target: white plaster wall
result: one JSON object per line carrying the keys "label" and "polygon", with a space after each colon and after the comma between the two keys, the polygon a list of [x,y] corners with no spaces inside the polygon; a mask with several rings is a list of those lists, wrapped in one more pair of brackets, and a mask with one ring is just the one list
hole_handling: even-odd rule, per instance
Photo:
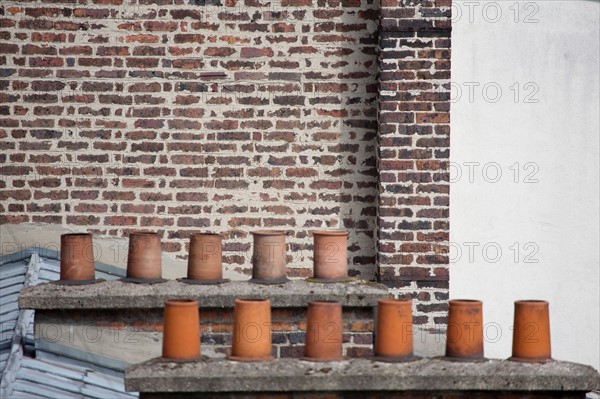
{"label": "white plaster wall", "polygon": [[[550,303],[552,349],[554,358],[585,363],[600,369],[599,178],[599,95],[600,3],[596,1],[513,1],[483,2],[454,0],[454,14],[452,68],[453,93],[451,155],[453,168],[451,194],[451,261],[450,298],[476,298],[484,301],[484,321],[487,325],[486,357],[505,358],[511,355],[513,302],[518,299],[547,299]],[[468,162],[479,162],[470,179]],[[520,89],[519,100],[514,99],[516,81]],[[538,90],[526,102],[524,96]],[[470,99],[468,85],[475,87]],[[498,86],[503,94],[496,100]],[[487,100],[482,90],[487,83],[487,91]]]}

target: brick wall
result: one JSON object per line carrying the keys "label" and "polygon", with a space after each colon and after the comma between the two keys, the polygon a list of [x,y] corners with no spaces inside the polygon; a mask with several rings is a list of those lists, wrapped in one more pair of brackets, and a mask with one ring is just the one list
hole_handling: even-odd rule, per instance
{"label": "brick wall", "polygon": [[[163,309],[85,309],[81,310],[36,310],[36,338],[52,343],[71,344],[76,341],[76,346],[87,346],[91,352],[94,348],[107,347],[120,343],[129,343],[129,350],[147,352],[148,348],[143,345],[152,340],[152,333],[163,333]],[[297,358],[304,356],[304,346],[306,335],[306,307],[272,308],[272,340],[274,357]],[[371,307],[343,307],[343,355],[351,358],[373,356],[373,312]],[[233,310],[229,308],[200,308],[201,345],[203,353],[229,353],[231,349],[233,327]],[[160,354],[162,342],[155,342],[156,353]],[[94,343],[93,349],[89,343]]]}
{"label": "brick wall", "polygon": [[451,17],[451,0],[427,0],[423,1],[383,0],[381,5],[379,125],[378,134],[379,194],[378,219],[378,266],[379,280],[402,293],[409,293],[416,301],[415,324],[427,324],[431,330],[438,331],[437,325],[446,324],[449,275],[448,263],[449,216],[450,51]]}
{"label": "brick wall", "polygon": [[2,97],[0,126],[3,223],[41,222],[59,224],[117,238],[140,228],[163,232],[164,250],[185,258],[188,235],[207,230],[225,233],[225,267],[249,274],[251,229],[276,228],[289,230],[291,275],[305,277],[310,275],[308,228],[345,228],[351,230],[349,245],[353,274],[372,279],[375,272],[375,241],[377,178],[375,159],[377,104],[376,63],[379,4],[373,0],[284,0],[280,2],[258,0],[196,1],[166,0],[96,0],[88,1],[62,0],[54,1],[3,1],[1,7]]}
{"label": "brick wall", "polygon": [[189,234],[209,230],[223,233],[225,268],[249,275],[251,250],[250,231],[260,228],[288,229],[290,276],[306,277],[311,274],[311,240],[306,231],[315,228],[348,228],[351,275],[372,279],[377,275],[388,284],[417,297],[417,323],[443,321],[448,285],[447,253],[448,227],[448,138],[449,24],[449,1],[303,0],[71,0],[33,1],[3,1],[0,7],[0,223],[52,223],[105,236],[123,237],[130,231],[144,229],[163,233],[164,250],[185,259]]}

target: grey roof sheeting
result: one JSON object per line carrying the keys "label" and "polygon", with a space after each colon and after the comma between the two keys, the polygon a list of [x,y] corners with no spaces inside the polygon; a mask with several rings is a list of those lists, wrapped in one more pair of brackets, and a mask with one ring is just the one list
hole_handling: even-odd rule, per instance
{"label": "grey roof sheeting", "polygon": [[[33,248],[0,257],[0,398],[136,398],[139,394],[125,392],[123,372],[106,368],[94,363],[95,354],[87,353],[88,362],[73,359],[60,351],[60,345],[55,348],[36,348],[33,329],[35,310],[19,310],[18,305],[19,293],[24,287],[57,280],[61,277],[58,252],[41,248]],[[115,279],[123,276],[123,271],[113,266],[96,263],[96,277],[108,280]],[[35,358],[27,355],[35,350]]]}
{"label": "grey roof sheeting", "polygon": [[19,369],[10,389],[6,391],[6,397],[51,398],[135,398],[138,394],[125,392],[123,374],[115,371],[97,366],[50,354],[44,354],[35,359],[23,356],[20,362]]}
{"label": "grey roof sheeting", "polygon": [[[17,329],[17,321],[19,317],[18,296],[21,290],[25,285],[27,278],[28,271],[35,268],[36,260],[40,259],[33,253],[25,251],[8,257],[3,257],[0,261],[0,381],[9,358],[13,344],[13,339]],[[32,332],[32,328],[28,328],[33,319],[33,313],[29,312],[23,312],[22,318],[24,325],[20,329],[25,331],[27,336],[27,331]],[[33,334],[28,336],[30,342],[33,342]],[[36,284],[30,278],[29,284]]]}

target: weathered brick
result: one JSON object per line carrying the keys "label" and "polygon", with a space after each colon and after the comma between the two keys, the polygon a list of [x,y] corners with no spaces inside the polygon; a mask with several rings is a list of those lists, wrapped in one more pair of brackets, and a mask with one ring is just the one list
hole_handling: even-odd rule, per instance
{"label": "weathered brick", "polygon": [[96,54],[100,56],[126,56],[130,54],[130,48],[126,46],[99,46],[96,51]]}
{"label": "weathered brick", "polygon": [[126,66],[129,68],[154,68],[158,67],[159,59],[157,58],[137,58],[129,57],[131,58],[126,58]]}
{"label": "weathered brick", "polygon": [[274,53],[272,49],[270,48],[260,48],[242,47],[240,53],[241,57],[245,58],[266,57],[272,57]]}

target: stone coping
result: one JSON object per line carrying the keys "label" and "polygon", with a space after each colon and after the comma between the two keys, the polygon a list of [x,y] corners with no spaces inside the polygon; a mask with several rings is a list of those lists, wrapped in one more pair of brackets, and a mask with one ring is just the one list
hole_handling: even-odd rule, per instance
{"label": "stone coping", "polygon": [[170,362],[157,358],[128,368],[125,374],[125,383],[127,391],[152,392],[299,392],[354,391],[461,391],[465,390],[490,391],[587,391],[600,389],[600,374],[590,366],[567,362],[555,361],[544,364],[521,363],[504,360],[490,360],[476,363],[452,362],[438,358],[428,358],[406,363],[385,363],[363,358],[351,359],[338,362],[327,362],[317,363],[288,358],[277,359],[266,362],[236,362],[223,359],[204,359],[199,361],[183,363]]}
{"label": "stone coping", "polygon": [[88,285],[62,285],[47,283],[25,288],[21,292],[19,299],[19,307],[23,309],[135,309],[162,308],[166,299],[189,298],[198,300],[201,308],[232,308],[236,298],[245,298],[270,299],[273,307],[304,307],[309,301],[320,300],[336,300],[348,307],[371,307],[376,305],[378,300],[389,296],[387,287],[372,282],[360,281],[341,283],[314,283],[301,280],[294,280],[285,284],[269,285],[252,284],[246,281],[235,281],[214,285],[198,285],[188,284],[174,280],[170,280],[165,282],[151,285],[128,283],[120,281],[109,281]]}

